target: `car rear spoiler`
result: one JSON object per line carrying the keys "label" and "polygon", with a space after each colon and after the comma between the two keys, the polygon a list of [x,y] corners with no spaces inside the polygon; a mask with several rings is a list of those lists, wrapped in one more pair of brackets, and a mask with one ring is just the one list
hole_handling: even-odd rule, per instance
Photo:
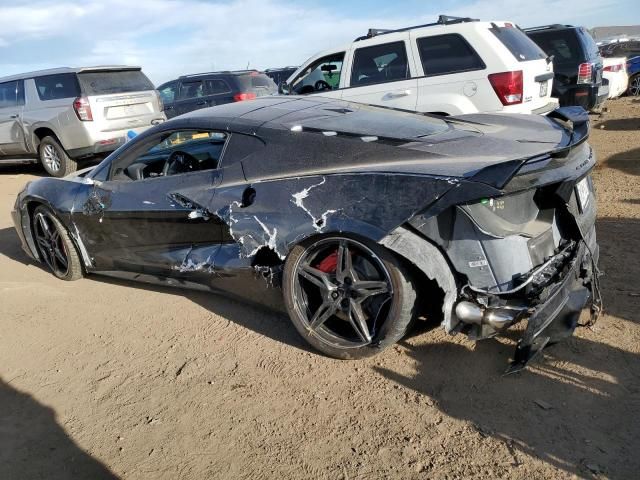
{"label": "car rear spoiler", "polygon": [[558,150],[553,153],[560,153],[564,150],[568,150],[581,143],[588,138],[589,132],[589,119],[588,112],[581,107],[577,106],[571,106],[567,107],[561,107],[549,113],[547,117],[559,120],[566,123],[570,123],[571,133],[570,140],[567,146]]}

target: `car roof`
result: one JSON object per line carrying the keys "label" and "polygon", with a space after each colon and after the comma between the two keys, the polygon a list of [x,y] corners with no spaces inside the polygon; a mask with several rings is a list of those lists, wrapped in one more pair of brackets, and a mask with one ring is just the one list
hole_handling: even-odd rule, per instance
{"label": "car roof", "polygon": [[438,129],[445,125],[444,121],[436,117],[426,116],[407,111],[351,102],[319,96],[283,96],[276,95],[248,101],[238,102],[197,110],[168,121],[163,124],[167,129],[190,127],[221,129],[250,134],[263,133],[267,130],[281,130],[323,132],[329,134],[341,132],[356,136],[374,135],[383,138],[406,139],[418,139],[418,131],[425,135],[433,128]]}
{"label": "car roof", "polygon": [[138,71],[142,68],[138,66],[114,65],[104,65],[102,66],[74,67],[62,67],[35,71],[8,76],[4,77],[0,77],[0,82],[24,79],[56,74],[89,72],[112,71],[114,70],[119,71],[127,70],[134,71]]}

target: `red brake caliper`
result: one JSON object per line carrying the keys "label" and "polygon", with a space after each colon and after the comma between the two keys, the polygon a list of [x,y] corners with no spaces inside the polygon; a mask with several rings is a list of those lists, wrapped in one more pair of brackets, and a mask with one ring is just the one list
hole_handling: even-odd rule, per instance
{"label": "red brake caliper", "polygon": [[337,250],[326,257],[320,262],[316,266],[317,269],[325,273],[335,273],[337,266],[338,252]]}

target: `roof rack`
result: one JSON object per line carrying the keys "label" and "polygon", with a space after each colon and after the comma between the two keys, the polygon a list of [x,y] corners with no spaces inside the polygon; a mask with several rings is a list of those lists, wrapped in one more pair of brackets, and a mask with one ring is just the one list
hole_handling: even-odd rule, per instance
{"label": "roof rack", "polygon": [[249,69],[247,70],[232,70],[234,71],[229,70],[217,71],[207,72],[192,74],[183,75],[178,78],[186,78],[202,76],[217,74],[243,74],[255,72],[259,71],[255,69]]}
{"label": "roof rack", "polygon": [[398,32],[402,32],[419,28],[447,25],[478,21],[480,20],[468,17],[458,17],[446,15],[439,15],[437,22],[401,28],[399,29],[383,29],[369,28],[367,35],[356,38],[355,41],[360,41],[375,37],[375,36]]}
{"label": "roof rack", "polygon": [[524,28],[523,31],[528,32],[533,31],[548,30],[564,28],[574,28],[574,26],[573,25],[563,24],[552,24],[548,25],[540,26]]}

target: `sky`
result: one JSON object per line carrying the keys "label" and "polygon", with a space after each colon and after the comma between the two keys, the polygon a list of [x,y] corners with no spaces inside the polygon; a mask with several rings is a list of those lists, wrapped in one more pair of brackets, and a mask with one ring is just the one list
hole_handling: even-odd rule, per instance
{"label": "sky", "polygon": [[525,2],[516,0],[442,0],[436,3],[428,0],[329,0],[317,1],[299,0],[77,0],[0,0],[0,77],[45,68],[115,64],[139,65],[156,85],[184,74],[216,70],[252,68],[260,69],[299,64],[316,52],[339,46],[366,32],[368,28],[396,28],[435,21],[438,14],[469,16],[486,20],[510,20],[524,27],[552,23],[568,23],[590,27],[598,26],[640,24],[640,0],[542,0]]}

